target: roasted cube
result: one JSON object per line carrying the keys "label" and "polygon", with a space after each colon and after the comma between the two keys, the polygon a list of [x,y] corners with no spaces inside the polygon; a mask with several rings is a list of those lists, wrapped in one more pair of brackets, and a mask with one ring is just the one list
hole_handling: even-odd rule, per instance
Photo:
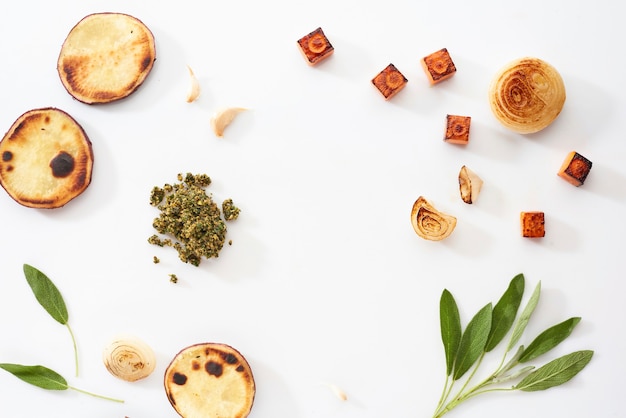
{"label": "roasted cube", "polygon": [[446,131],[444,139],[447,142],[455,144],[459,144],[464,145],[468,143],[470,130],[471,117],[467,116],[447,115],[447,122]]}
{"label": "roasted cube", "polygon": [[592,167],[592,162],[576,152],[572,151],[567,156],[567,157],[558,171],[558,175],[574,186],[581,186],[585,181]]}
{"label": "roasted cube", "polygon": [[445,80],[453,76],[456,72],[456,68],[446,48],[444,48],[427,56],[422,59],[422,65],[431,84],[435,84]]}
{"label": "roasted cube", "polygon": [[521,212],[520,218],[521,224],[521,232],[523,237],[532,238],[540,238],[545,236],[545,220],[543,212],[535,211],[530,212]]}
{"label": "roasted cube", "polygon": [[298,44],[309,65],[315,65],[332,55],[334,51],[334,48],[325,35],[321,28],[317,28],[317,29],[298,40]]}
{"label": "roasted cube", "polygon": [[389,100],[405,87],[408,81],[404,76],[393,64],[389,64],[386,68],[379,73],[372,81],[374,85],[381,93],[385,98],[385,100]]}

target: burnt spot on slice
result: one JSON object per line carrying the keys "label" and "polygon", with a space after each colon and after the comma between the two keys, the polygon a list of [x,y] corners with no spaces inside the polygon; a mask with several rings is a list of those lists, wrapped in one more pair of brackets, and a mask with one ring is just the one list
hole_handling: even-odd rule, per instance
{"label": "burnt spot on slice", "polygon": [[75,165],[75,161],[73,157],[65,151],[61,151],[52,159],[49,165],[52,171],[53,176],[57,178],[64,178],[70,175],[74,171]]}
{"label": "burnt spot on slice", "polygon": [[154,61],[152,55],[150,54],[146,54],[146,55],[142,57],[141,63],[140,66],[140,71],[143,73],[145,71],[150,68]]}
{"label": "burnt spot on slice", "polygon": [[172,382],[177,385],[182,386],[186,384],[187,380],[187,376],[184,374],[176,372],[176,373],[173,374],[172,378]]}
{"label": "burnt spot on slice", "polygon": [[208,374],[220,378],[223,373],[223,366],[219,363],[212,361],[208,361],[205,365],[205,369]]}
{"label": "burnt spot on slice", "polygon": [[237,357],[234,354],[225,352],[222,352],[220,353],[223,360],[227,363],[231,365],[236,364],[238,361]]}
{"label": "burnt spot on slice", "polygon": [[243,365],[239,365],[236,369],[237,372],[243,372],[245,371],[245,367]]}
{"label": "burnt spot on slice", "polygon": [[192,364],[192,368],[195,372],[196,371],[200,369],[200,365],[197,361],[193,361]]}
{"label": "burnt spot on slice", "polygon": [[4,162],[8,162],[12,160],[13,158],[13,153],[10,151],[4,151],[2,155],[2,161]]}

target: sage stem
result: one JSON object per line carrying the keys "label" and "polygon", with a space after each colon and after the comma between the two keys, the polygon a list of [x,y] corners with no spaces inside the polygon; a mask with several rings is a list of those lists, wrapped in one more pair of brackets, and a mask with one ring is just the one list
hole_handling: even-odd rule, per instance
{"label": "sage stem", "polygon": [[81,393],[94,397],[105,400],[107,400],[120,403],[124,403],[124,400],[114,398],[101,395],[97,394],[77,388],[72,386],[68,386],[68,388]]}
{"label": "sage stem", "polygon": [[79,375],[79,367],[78,354],[76,340],[73,332],[69,324],[70,323],[65,324],[70,334],[73,346],[74,355],[75,369],[75,374],[77,378]]}

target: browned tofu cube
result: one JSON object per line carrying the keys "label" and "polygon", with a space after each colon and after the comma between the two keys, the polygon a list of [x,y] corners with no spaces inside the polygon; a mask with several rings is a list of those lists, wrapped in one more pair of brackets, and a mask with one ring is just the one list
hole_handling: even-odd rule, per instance
{"label": "browned tofu cube", "polygon": [[372,81],[375,86],[385,98],[385,100],[389,100],[405,87],[408,81],[404,76],[393,64],[389,64],[386,68],[379,73]]}
{"label": "browned tofu cube", "polygon": [[435,84],[445,80],[453,76],[456,72],[456,68],[446,48],[444,48],[427,56],[422,59],[422,65],[431,84]]}
{"label": "browned tofu cube", "polygon": [[298,40],[298,44],[309,65],[315,65],[332,55],[334,51],[334,48],[325,35],[321,28],[317,28],[317,29]]}
{"label": "browned tofu cube", "polygon": [[543,212],[535,211],[530,212],[521,212],[520,218],[521,224],[521,232],[523,237],[532,238],[540,238],[545,236],[545,220]]}
{"label": "browned tofu cube", "polygon": [[574,186],[581,186],[585,181],[592,167],[592,162],[586,158],[574,151],[572,151],[567,156],[567,157],[558,171],[558,175]]}
{"label": "browned tofu cube", "polygon": [[471,117],[465,116],[451,115],[447,115],[447,120],[446,131],[444,139],[447,142],[455,144],[459,144],[464,145],[468,143],[470,130]]}

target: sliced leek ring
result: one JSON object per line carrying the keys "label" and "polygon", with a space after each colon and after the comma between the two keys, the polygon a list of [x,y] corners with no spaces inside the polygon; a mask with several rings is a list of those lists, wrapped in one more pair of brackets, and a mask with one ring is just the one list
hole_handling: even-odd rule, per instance
{"label": "sliced leek ring", "polygon": [[126,381],[133,382],[147,377],[153,372],[156,366],[156,357],[152,348],[143,341],[133,336],[121,336],[112,340],[105,348],[103,352],[103,361],[107,369],[113,376]]}

